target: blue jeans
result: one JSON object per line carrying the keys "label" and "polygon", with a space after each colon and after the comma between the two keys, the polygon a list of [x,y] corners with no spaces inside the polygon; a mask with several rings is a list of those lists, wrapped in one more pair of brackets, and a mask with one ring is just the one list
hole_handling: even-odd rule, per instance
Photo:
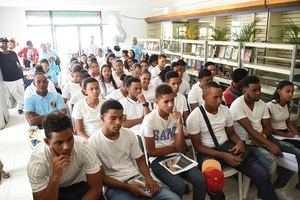
{"label": "blue jeans", "polygon": [[[89,188],[89,186],[87,182],[82,182],[78,183],[71,185],[67,187],[60,187],[59,190],[59,195],[58,199],[61,200],[78,200],[82,199],[84,195],[88,192]],[[99,198],[99,200],[104,200],[104,198],[102,194],[101,195]]]}
{"label": "blue jeans", "polygon": [[162,160],[166,159],[168,157],[163,156],[163,157],[156,158],[150,165],[151,168],[156,177],[162,181],[165,184],[174,192],[180,197],[182,197],[184,193],[186,188],[186,183],[182,180],[184,179],[188,180],[193,186],[193,200],[205,199],[206,193],[206,187],[205,180],[202,174],[199,169],[195,167],[187,171],[181,173],[177,175],[172,174],[162,166],[158,163]]}
{"label": "blue jeans", "polygon": [[[258,192],[263,200],[277,200],[277,197],[271,182],[268,172],[253,158],[249,158],[248,160],[243,163],[243,164],[236,167],[232,166],[229,166],[236,169],[244,174],[249,177],[254,184],[257,188]],[[197,160],[200,166],[201,167],[204,160],[209,159],[215,159],[215,158],[210,157],[212,156],[197,153]],[[228,165],[224,160],[220,159],[216,159],[217,160],[221,163],[222,166],[227,165],[228,167]]]}
{"label": "blue jeans", "polygon": [[299,149],[292,144],[288,142],[282,141],[277,139],[272,136],[271,137],[270,135],[269,140],[277,145],[278,145],[282,152],[290,153],[294,155],[295,155],[298,165],[298,174],[300,171],[299,169],[300,165],[300,149]]}
{"label": "blue jeans", "polygon": [[108,189],[106,193],[107,200],[180,200],[180,198],[174,193],[168,189],[162,187],[161,191],[153,197],[151,198],[147,198],[137,197],[130,193],[129,191],[111,188]]}
{"label": "blue jeans", "polygon": [[277,164],[276,161],[276,156],[271,153],[266,149],[262,147],[258,147],[254,145],[248,145],[248,149],[251,151],[253,156],[262,167],[269,173],[270,177],[272,177],[272,176],[275,172]]}

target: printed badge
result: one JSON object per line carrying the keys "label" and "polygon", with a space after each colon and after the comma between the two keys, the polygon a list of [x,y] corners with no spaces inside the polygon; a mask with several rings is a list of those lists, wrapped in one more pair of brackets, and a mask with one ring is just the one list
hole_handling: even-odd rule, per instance
{"label": "printed badge", "polygon": [[55,108],[56,106],[56,101],[51,101],[53,102],[50,102],[51,107]]}

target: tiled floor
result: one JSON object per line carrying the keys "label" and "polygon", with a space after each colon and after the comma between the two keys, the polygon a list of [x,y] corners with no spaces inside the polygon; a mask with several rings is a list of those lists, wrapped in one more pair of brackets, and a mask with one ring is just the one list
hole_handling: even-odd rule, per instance
{"label": "tiled floor", "polygon": [[[25,119],[24,115],[18,115],[15,110],[10,110],[11,116],[9,122],[4,129],[0,130],[0,157],[4,164],[6,169],[11,173],[11,179],[3,179],[0,185],[0,200],[32,200],[31,190],[26,171],[26,166],[31,153],[31,150],[28,144],[28,140],[26,134],[26,130],[28,129],[28,125]],[[278,193],[279,199],[284,200],[300,200],[300,191],[294,190],[295,183],[297,179],[295,175],[292,180],[285,188]],[[226,199],[230,200],[234,200],[238,199],[238,186],[237,177],[233,176],[225,179],[225,186],[224,190],[226,195]],[[250,188],[247,200],[251,200],[256,199],[256,190],[253,184]],[[192,200],[192,193],[183,197],[184,200]]]}

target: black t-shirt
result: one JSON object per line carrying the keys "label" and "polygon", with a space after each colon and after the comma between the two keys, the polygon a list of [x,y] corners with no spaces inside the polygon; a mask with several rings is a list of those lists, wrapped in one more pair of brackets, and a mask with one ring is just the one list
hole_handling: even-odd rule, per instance
{"label": "black t-shirt", "polygon": [[23,72],[19,69],[18,68],[17,62],[19,63],[18,57],[14,51],[9,51],[8,54],[4,54],[3,52],[0,52],[0,66],[2,73],[4,82],[5,81],[15,81],[21,78],[23,78]]}

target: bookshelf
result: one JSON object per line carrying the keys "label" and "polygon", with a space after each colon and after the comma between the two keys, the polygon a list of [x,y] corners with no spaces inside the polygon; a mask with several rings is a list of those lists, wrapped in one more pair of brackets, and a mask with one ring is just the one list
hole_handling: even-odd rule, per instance
{"label": "bookshelf", "polygon": [[154,54],[161,54],[161,40],[159,39],[138,39],[139,43],[142,47],[143,52],[146,53],[151,54],[149,55]]}

